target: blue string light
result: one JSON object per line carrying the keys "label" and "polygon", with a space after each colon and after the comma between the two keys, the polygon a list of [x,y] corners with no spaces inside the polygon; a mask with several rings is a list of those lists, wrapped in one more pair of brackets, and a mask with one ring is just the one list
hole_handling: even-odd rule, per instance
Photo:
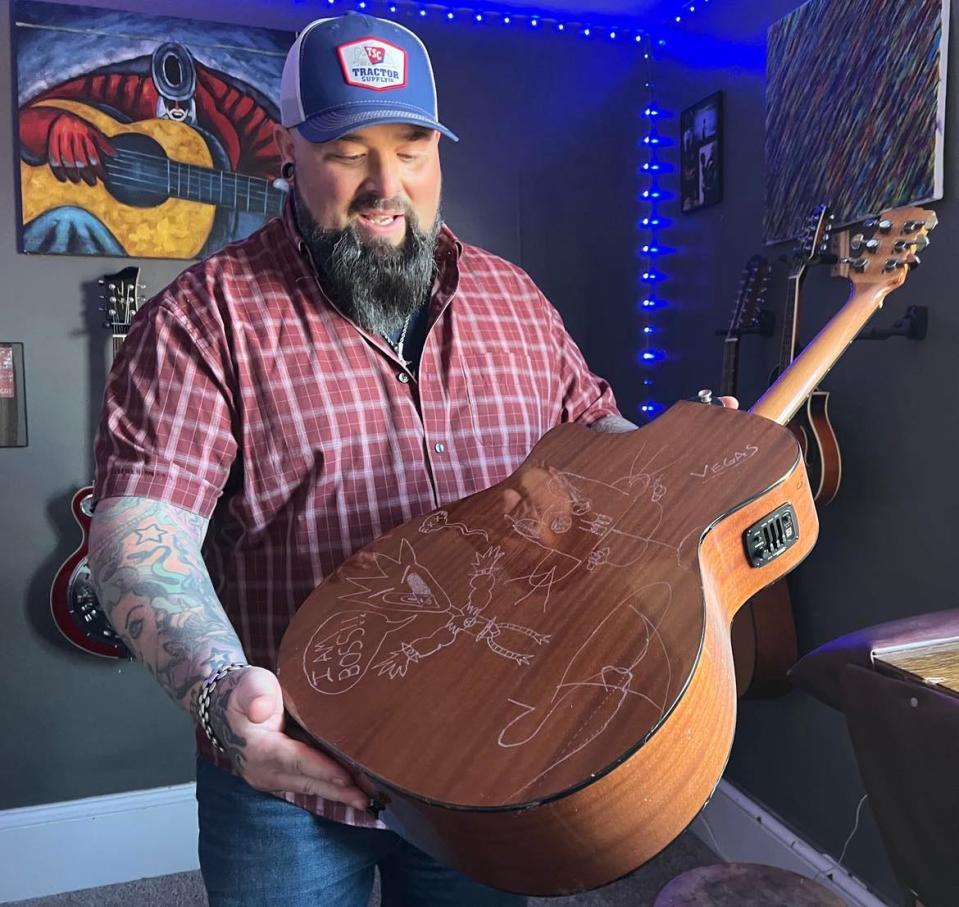
{"label": "blue string light", "polygon": [[[328,6],[345,10],[353,9],[362,10],[374,15],[399,17],[405,15],[415,15],[424,19],[432,12],[449,22],[469,20],[476,25],[524,23],[532,30],[546,24],[558,31],[588,37],[596,37],[614,41],[628,38],[645,47],[644,59],[651,59],[649,47],[654,42],[645,23],[639,24],[634,17],[626,21],[604,23],[598,19],[587,23],[583,17],[564,17],[554,11],[530,9],[497,9],[495,4],[478,3],[466,8],[450,4],[422,2],[422,0],[325,0]],[[709,4],[711,0],[686,0],[678,4],[676,14],[666,16],[669,21],[679,24]],[[659,37],[654,41],[657,46],[666,46],[665,38]],[[583,6],[588,8],[588,3],[583,0]]]}

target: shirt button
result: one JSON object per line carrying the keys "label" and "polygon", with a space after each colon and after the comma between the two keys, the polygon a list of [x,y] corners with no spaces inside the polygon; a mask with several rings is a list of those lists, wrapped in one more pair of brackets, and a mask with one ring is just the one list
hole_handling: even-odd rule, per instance
{"label": "shirt button", "polygon": [[409,375],[405,372],[398,372],[397,375],[397,380],[403,384],[409,383],[410,379]]}
{"label": "shirt button", "polygon": [[445,443],[439,442],[434,445],[434,449],[436,452],[441,454],[445,452]]}

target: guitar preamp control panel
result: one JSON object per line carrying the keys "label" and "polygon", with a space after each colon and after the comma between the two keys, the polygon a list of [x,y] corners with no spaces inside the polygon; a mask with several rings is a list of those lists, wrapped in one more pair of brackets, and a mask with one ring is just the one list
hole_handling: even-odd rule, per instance
{"label": "guitar preamp control panel", "polygon": [[773,560],[782,554],[798,540],[799,536],[798,522],[793,506],[787,502],[751,526],[745,532],[743,538],[747,558],[753,567],[760,567]]}

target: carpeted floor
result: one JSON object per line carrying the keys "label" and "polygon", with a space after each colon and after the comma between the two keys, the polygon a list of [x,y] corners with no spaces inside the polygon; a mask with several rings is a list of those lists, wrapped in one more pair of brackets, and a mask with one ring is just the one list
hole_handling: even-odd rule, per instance
{"label": "carpeted floor", "polygon": [[[530,904],[554,907],[651,907],[658,891],[670,880],[681,873],[694,867],[718,862],[718,858],[696,837],[686,832],[656,858],[629,876],[597,891],[563,898],[531,899]],[[207,902],[198,872],[192,872],[118,885],[14,902],[18,907],[205,907]],[[380,901],[375,890],[369,907],[377,907]]]}

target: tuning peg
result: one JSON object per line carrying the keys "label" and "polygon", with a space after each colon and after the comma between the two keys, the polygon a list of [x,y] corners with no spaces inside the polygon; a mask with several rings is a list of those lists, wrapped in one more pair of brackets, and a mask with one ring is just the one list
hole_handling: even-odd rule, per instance
{"label": "tuning peg", "polygon": [[879,240],[872,238],[874,239],[867,240],[864,245],[866,250],[867,251],[874,254],[878,249],[880,245]]}
{"label": "tuning peg", "polygon": [[884,272],[891,272],[897,270],[905,265],[907,263],[900,259],[891,258],[886,260],[884,267]]}
{"label": "tuning peg", "polygon": [[912,254],[907,257],[906,262],[907,266],[912,270],[916,269],[921,263],[920,259],[916,254]]}
{"label": "tuning peg", "polygon": [[881,219],[873,218],[864,222],[863,227],[869,230],[876,229],[882,233],[888,233],[891,229],[893,225],[889,219],[885,218]]}
{"label": "tuning peg", "polygon": [[857,252],[861,250],[865,241],[865,238],[863,234],[859,233],[850,238],[850,251]]}
{"label": "tuning peg", "polygon": [[852,269],[860,273],[865,272],[869,264],[869,260],[861,257],[854,259],[846,259],[845,262],[849,264]]}

